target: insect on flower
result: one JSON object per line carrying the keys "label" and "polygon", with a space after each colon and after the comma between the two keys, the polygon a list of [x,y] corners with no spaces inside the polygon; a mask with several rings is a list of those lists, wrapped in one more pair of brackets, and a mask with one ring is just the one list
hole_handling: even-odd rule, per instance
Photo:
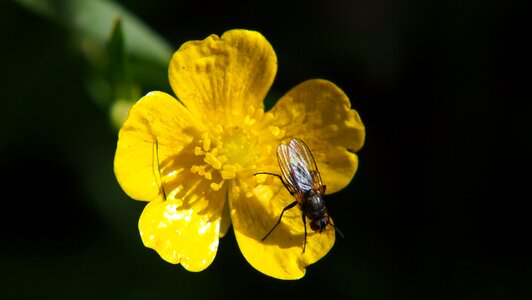
{"label": "insect on flower", "polygon": [[321,232],[325,229],[327,225],[331,225],[343,238],[343,234],[334,226],[329,217],[323,198],[325,193],[326,187],[323,183],[315,161],[311,152],[307,145],[301,139],[293,138],[288,145],[280,144],[277,149],[277,155],[278,163],[282,172],[282,176],[273,173],[261,172],[255,174],[265,174],[278,177],[291,195],[295,197],[295,201],[290,204],[283,209],[277,222],[273,227],[262,239],[263,242],[280,223],[285,211],[292,208],[297,204],[302,212],[302,219],[304,227],[304,241],[303,252],[305,252],[307,235],[306,218],[310,219],[310,228],[316,232]]}

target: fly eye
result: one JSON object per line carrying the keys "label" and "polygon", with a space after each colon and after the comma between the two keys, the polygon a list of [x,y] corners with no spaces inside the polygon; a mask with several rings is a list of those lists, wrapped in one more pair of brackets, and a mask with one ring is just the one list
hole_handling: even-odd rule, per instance
{"label": "fly eye", "polygon": [[320,224],[319,223],[320,227],[320,232],[328,225],[330,221],[329,222],[329,218],[328,216],[324,216],[323,218],[319,220]]}
{"label": "fly eye", "polygon": [[310,226],[313,231],[317,231],[321,230],[321,220],[315,220],[317,221],[312,221],[310,224]]}
{"label": "fly eye", "polygon": [[313,230],[321,233],[329,223],[329,218],[326,216],[322,218],[317,220],[312,221],[310,224],[311,229]]}
{"label": "fly eye", "polygon": [[322,219],[321,219],[319,223],[320,231],[320,232],[324,229],[325,229],[326,226],[328,222],[324,219],[326,218]]}

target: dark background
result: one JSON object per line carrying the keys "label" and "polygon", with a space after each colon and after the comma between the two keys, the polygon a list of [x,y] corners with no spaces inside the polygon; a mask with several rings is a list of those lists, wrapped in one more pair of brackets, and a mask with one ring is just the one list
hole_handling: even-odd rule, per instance
{"label": "dark background", "polygon": [[252,268],[240,253],[232,232],[222,239],[215,262],[203,273],[191,273],[161,260],[154,251],[143,247],[136,225],[145,204],[128,199],[117,184],[112,169],[117,136],[106,113],[89,97],[84,82],[88,69],[87,63],[72,45],[65,30],[11,2],[0,2],[1,67],[0,78],[0,193],[1,197],[0,298],[151,298],[168,297],[186,299],[253,297],[277,298],[424,299],[520,299],[532,297],[531,207],[530,203],[531,141],[530,77],[529,15],[522,3],[473,1],[317,1],[275,3],[264,1],[209,5],[200,1],[180,1],[171,5],[162,1],[119,1],[177,48],[186,40],[199,39],[234,28],[258,29],[273,44],[280,66],[271,92],[281,94],[310,77],[330,79],[344,90],[366,124],[367,140],[359,154],[360,167],[351,185],[327,199],[329,210],[346,237],[338,240],[330,253],[307,270],[307,275],[299,281],[280,281],[264,276]]}

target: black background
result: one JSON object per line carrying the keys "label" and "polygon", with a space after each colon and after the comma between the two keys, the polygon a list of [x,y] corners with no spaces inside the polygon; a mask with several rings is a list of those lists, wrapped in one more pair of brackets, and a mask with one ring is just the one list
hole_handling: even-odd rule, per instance
{"label": "black background", "polygon": [[176,47],[186,41],[235,28],[257,29],[271,42],[278,56],[279,70],[271,92],[281,94],[302,81],[317,77],[333,81],[345,91],[366,125],[367,141],[359,153],[360,167],[351,185],[327,199],[328,208],[347,238],[338,240],[329,255],[307,269],[307,275],[299,281],[280,281],[264,276],[252,268],[242,257],[232,233],[222,239],[215,262],[203,273],[191,273],[162,261],[154,251],[143,247],[136,226],[144,204],[128,199],[120,189],[111,170],[117,136],[106,115],[89,97],[84,84],[88,64],[72,45],[65,30],[11,2],[0,3],[0,25],[2,70],[0,74],[0,168],[1,218],[0,297],[145,298],[169,297],[189,299],[230,297],[392,299],[518,299],[532,297],[532,248],[529,244],[531,222],[530,172],[531,168],[530,81],[529,14],[519,2],[379,0],[330,2],[316,1],[275,3],[266,1],[209,4],[199,1],[149,1],[119,1]]}

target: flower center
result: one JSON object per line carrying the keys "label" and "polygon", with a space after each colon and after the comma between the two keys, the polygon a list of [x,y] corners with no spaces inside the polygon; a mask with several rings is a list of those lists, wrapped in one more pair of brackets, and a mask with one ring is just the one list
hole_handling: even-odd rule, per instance
{"label": "flower center", "polygon": [[266,113],[261,109],[250,106],[244,115],[235,115],[232,121],[221,124],[214,122],[207,131],[203,132],[194,150],[194,155],[202,157],[202,164],[198,164],[191,167],[191,172],[211,181],[210,186],[215,192],[222,187],[225,181],[234,179],[238,177],[248,177],[253,176],[259,166],[266,164],[271,164],[271,160],[275,158],[273,151],[284,134],[284,130],[272,125],[272,113]]}
{"label": "flower center", "polygon": [[254,164],[259,159],[260,155],[257,151],[257,143],[259,139],[248,131],[241,130],[243,129],[237,126],[235,127],[226,129],[225,134],[223,138],[224,142],[224,146],[221,150],[223,155],[225,155],[230,163],[241,166],[249,166]]}

